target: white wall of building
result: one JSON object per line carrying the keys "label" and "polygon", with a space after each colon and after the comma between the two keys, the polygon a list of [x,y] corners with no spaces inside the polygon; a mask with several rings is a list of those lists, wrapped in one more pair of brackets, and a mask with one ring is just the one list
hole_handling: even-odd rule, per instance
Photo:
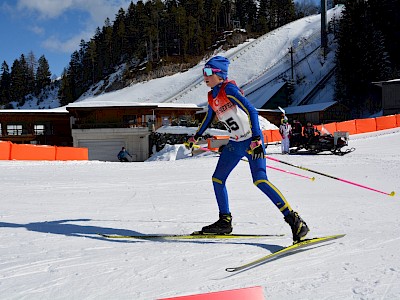
{"label": "white wall of building", "polygon": [[150,133],[149,129],[145,127],[141,128],[113,128],[91,129],[72,129],[73,143],[74,147],[84,147],[88,148],[89,156],[89,160],[112,161],[118,161],[117,156],[122,147],[125,147],[132,156],[132,161],[145,161],[149,156],[149,137]]}

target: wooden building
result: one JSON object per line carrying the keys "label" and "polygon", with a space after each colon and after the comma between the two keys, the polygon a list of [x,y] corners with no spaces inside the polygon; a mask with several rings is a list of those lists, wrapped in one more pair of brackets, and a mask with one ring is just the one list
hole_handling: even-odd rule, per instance
{"label": "wooden building", "polygon": [[[66,108],[39,110],[0,110],[0,140],[9,141],[16,143],[82,147],[89,148],[89,160],[117,161],[117,154],[124,146],[130,153],[134,161],[144,161],[150,156],[150,134],[162,126],[176,125],[197,127],[204,117],[206,110],[194,104],[152,103],[145,103],[119,104],[115,102],[107,104],[87,101],[68,104]],[[272,123],[279,126],[281,112],[277,109],[259,109],[259,114],[267,119]]]}
{"label": "wooden building", "polygon": [[374,84],[382,88],[382,106],[383,114],[384,116],[398,114],[400,113],[400,79],[397,79],[393,80],[378,82],[374,82]]}
{"label": "wooden building", "polygon": [[350,117],[350,110],[345,106],[335,101],[320,103],[316,104],[304,105],[284,108],[287,116],[291,120],[297,119],[303,124],[309,121],[314,124],[325,124],[333,122],[338,122],[348,120]]}
{"label": "wooden building", "polygon": [[0,140],[6,141],[10,141],[14,143],[51,145],[62,146],[72,146],[72,140],[70,124],[70,117],[68,111],[62,108],[58,109],[46,110],[0,110]]}
{"label": "wooden building", "polygon": [[145,161],[149,156],[149,139],[150,133],[161,126],[174,124],[185,125],[194,121],[196,112],[202,110],[197,105],[191,104],[155,103],[133,103],[130,105],[120,105],[100,106],[93,103],[71,103],[67,108],[71,117],[73,145],[76,147],[87,147],[89,150],[89,160],[96,160],[117,161],[117,154],[124,146],[132,156],[133,161]]}

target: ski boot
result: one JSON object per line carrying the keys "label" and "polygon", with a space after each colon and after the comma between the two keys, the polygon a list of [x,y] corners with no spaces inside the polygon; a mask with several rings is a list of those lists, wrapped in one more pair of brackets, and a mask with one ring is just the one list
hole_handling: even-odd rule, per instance
{"label": "ski boot", "polygon": [[203,227],[201,231],[202,234],[229,234],[233,231],[232,224],[232,218],[231,214],[219,214],[219,220],[212,224],[207,226]]}
{"label": "ski boot", "polygon": [[303,219],[299,216],[297,212],[291,211],[288,215],[284,217],[285,221],[291,226],[293,237],[294,244],[300,241],[306,236],[309,231],[309,229],[307,225]]}

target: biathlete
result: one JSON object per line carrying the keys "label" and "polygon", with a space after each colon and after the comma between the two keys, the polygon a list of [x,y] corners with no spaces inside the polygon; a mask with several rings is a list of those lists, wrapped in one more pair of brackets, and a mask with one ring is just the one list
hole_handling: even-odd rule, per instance
{"label": "biathlete", "polygon": [[212,180],[213,185],[219,210],[219,220],[212,224],[202,228],[201,233],[206,234],[230,234],[232,230],[232,219],[226,186],[226,181],[230,173],[244,156],[248,159],[254,184],[271,200],[284,216],[284,220],[290,225],[295,243],[304,238],[310,230],[298,213],[294,212],[283,195],[268,179],[266,170],[265,147],[256,109],[243,95],[240,89],[233,81],[227,80],[229,60],[221,56],[215,56],[206,63],[203,70],[204,82],[212,89],[208,93],[208,110],[204,119],[197,129],[196,134],[188,139],[184,144],[191,149],[196,144],[215,116],[226,125],[230,133],[230,140],[221,152]]}

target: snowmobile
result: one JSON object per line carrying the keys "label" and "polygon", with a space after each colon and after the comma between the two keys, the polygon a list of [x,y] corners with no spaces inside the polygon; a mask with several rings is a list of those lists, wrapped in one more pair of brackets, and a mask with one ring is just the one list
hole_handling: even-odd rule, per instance
{"label": "snowmobile", "polygon": [[333,154],[337,155],[342,156],[351,152],[355,151],[355,148],[350,148],[343,151],[342,150],[343,147],[348,146],[349,134],[348,132],[336,132],[332,135],[326,130],[322,135],[320,131],[316,130],[316,135],[315,135],[308,139],[302,136],[302,139],[298,140],[293,143],[293,148],[289,149],[291,154],[301,153],[300,150],[306,150],[306,153],[315,154],[325,151],[329,151]]}

